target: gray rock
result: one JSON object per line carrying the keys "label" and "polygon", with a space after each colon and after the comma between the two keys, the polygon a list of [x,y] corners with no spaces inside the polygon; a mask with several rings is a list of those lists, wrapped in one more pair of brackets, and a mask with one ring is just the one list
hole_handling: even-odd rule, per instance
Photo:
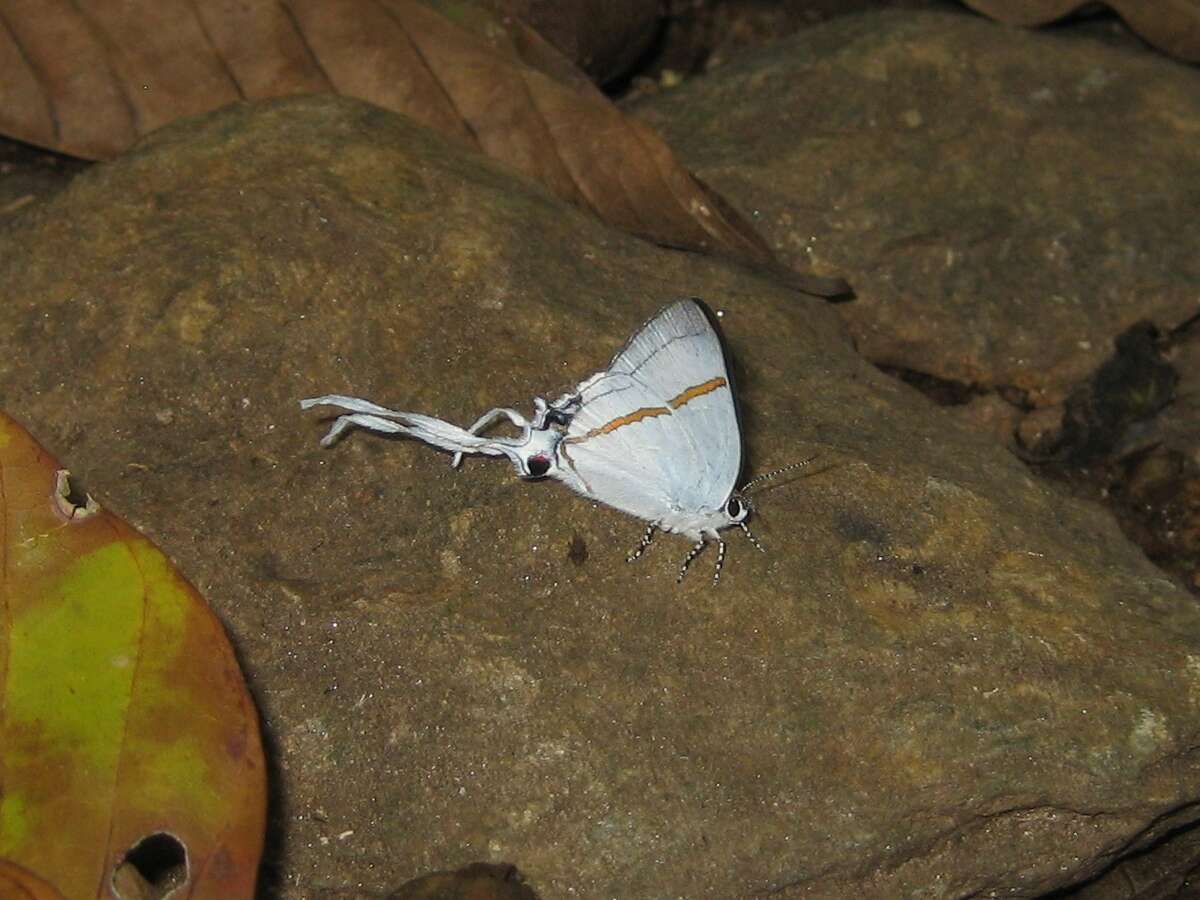
{"label": "gray rock", "polygon": [[[272,740],[279,795],[273,893],[289,898],[342,888],[381,893],[418,874],[479,859],[516,864],[540,896],[724,898],[774,890],[793,897],[1028,896],[1078,882],[1196,816],[1200,782],[1200,611],[1093,507],[1065,500],[1033,480],[1013,457],[857,357],[829,307],[708,260],[651,247],[596,223],[515,176],[447,145],[401,118],[345,99],[305,98],[231,109],[170,127],[13,223],[0,259],[0,378],[5,404],[109,506],[158,541],[228,623]],[[664,536],[635,567],[624,564],[641,524],[547,484],[520,484],[504,463],[470,460],[457,472],[428,447],[356,433],[329,451],[316,445],[326,425],[295,401],[331,390],[467,422],[485,408],[564,388],[601,366],[641,320],[679,295],[702,295],[720,309],[739,377],[751,474],[817,453],[817,472],[758,497],[763,556],[735,536],[719,589],[701,566],[678,588],[673,577],[686,543]]]}
{"label": "gray rock", "polygon": [[967,13],[884,11],[839,18],[635,104],[634,111],[664,133],[690,168],[747,213],[785,260],[822,272],[838,271],[855,286],[859,298],[838,308],[862,352],[874,362],[975,385],[1020,388],[1036,405],[1054,404],[1112,353],[1112,339],[1143,318],[1169,329],[1198,312],[1196,286],[1200,279],[1200,163],[1194,124],[1200,120],[1200,72],[1155,54],[1101,39],[1005,28]]}

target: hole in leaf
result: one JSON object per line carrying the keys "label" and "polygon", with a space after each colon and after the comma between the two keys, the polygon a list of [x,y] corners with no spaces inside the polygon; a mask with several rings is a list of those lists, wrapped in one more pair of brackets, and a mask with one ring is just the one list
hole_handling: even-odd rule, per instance
{"label": "hole in leaf", "polygon": [[173,835],[159,832],[145,837],[133,846],[114,870],[112,881],[113,893],[122,900],[160,900],[167,897],[177,888],[186,883],[188,876],[186,850],[181,841]]}
{"label": "hole in leaf", "polygon": [[64,483],[64,500],[73,506],[78,507],[86,507],[88,499],[88,495],[86,490],[78,479],[71,478],[68,473]]}
{"label": "hole in leaf", "polygon": [[55,474],[55,483],[54,500],[59,512],[67,519],[78,520],[88,517],[100,511],[99,504],[87,493],[78,479],[72,477],[68,470],[60,469]]}

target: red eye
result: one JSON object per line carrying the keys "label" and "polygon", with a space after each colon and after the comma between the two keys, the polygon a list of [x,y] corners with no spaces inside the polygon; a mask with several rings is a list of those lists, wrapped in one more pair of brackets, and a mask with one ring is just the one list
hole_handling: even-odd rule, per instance
{"label": "red eye", "polygon": [[550,467],[550,460],[541,454],[528,458],[527,465],[529,472],[532,477],[540,477],[545,475],[548,471]]}

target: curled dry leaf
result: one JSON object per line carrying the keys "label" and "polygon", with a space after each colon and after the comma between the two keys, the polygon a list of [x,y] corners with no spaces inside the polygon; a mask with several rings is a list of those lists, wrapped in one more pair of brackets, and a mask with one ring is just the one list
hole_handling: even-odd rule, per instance
{"label": "curled dry leaf", "polygon": [[0,674],[0,897],[134,897],[145,887],[188,886],[179,893],[195,898],[249,898],[253,894],[265,823],[265,772],[256,715],[223,629],[201,598],[149,541],[72,486],[62,470],[19,425],[0,413]]}
{"label": "curled dry leaf", "polygon": [[[21,0],[0,11],[0,83],[5,85],[0,131],[26,141],[92,159],[114,157],[140,136],[176,118],[213,109],[238,100],[327,91],[354,96],[407,115],[514,168],[613,225],[664,245],[720,254],[752,265],[784,271],[753,227],[683,167],[666,143],[649,127],[624,115],[554,48],[516,20],[493,18],[482,7],[443,1],[444,16],[416,0],[248,0],[234,4],[218,0],[131,0],[118,4],[97,0]],[[790,281],[802,290],[824,295],[846,292],[845,282],[790,272]]]}
{"label": "curled dry leaf", "polygon": [[[1135,31],[1152,44],[1172,55],[1191,62],[1200,62],[1200,0],[1105,0],[1105,4],[1115,11]],[[967,5],[992,18],[1012,25],[1031,26],[1046,24],[1092,4],[1087,0],[963,0]]]}

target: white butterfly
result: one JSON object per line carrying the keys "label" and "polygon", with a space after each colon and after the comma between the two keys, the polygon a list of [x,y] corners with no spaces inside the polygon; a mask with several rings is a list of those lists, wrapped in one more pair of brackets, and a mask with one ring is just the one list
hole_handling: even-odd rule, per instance
{"label": "white butterfly", "polygon": [[[528,479],[553,478],[580,494],[650,522],[630,561],[639,558],[658,529],[683,535],[695,542],[679,569],[679,581],[708,540],[719,544],[715,581],[719,580],[726,547],[719,531],[735,525],[761,550],[744,522],[751,509],[744,494],[736,489],[742,462],[742,442],[732,386],[721,342],[708,309],[699,300],[687,299],[665,307],[640,328],[605,368],[550,404],[540,397],[534,399],[535,413],[530,421],[508,407],[489,410],[466,431],[437,418],[384,408],[358,398],[330,395],[300,401],[302,408],[329,404],[350,412],[338,417],[321,444],[328,446],[349,426],[413,437],[455,454],[451,465],[458,466],[464,453],[508,457],[521,477]],[[485,437],[481,433],[503,418],[522,429],[519,438]],[[796,466],[755,478],[756,482]]]}

